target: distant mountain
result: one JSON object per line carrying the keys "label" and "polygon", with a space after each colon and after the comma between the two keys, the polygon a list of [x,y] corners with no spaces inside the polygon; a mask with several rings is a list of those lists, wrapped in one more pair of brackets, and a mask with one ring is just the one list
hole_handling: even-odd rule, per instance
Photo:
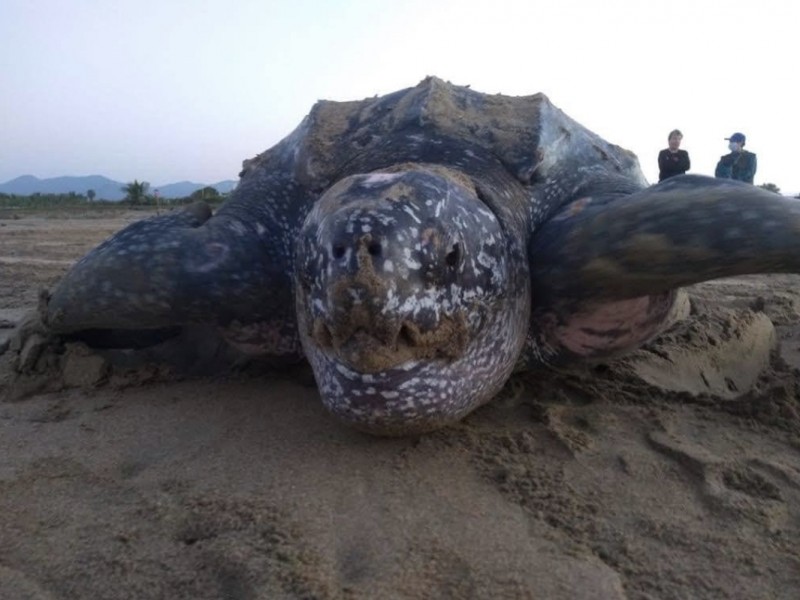
{"label": "distant mountain", "polygon": [[234,190],[238,183],[238,180],[224,180],[216,183],[212,184],[212,188],[213,187],[223,194],[228,193]]}
{"label": "distant mountain", "polygon": [[121,190],[124,184],[99,175],[93,175],[82,177],[67,176],[45,179],[39,179],[31,175],[24,175],[0,185],[0,193],[20,195],[30,195],[35,193],[50,194],[56,194],[74,192],[78,194],[84,194],[90,189],[95,190],[97,199],[120,200],[124,198],[124,194]]}
{"label": "distant mountain", "polygon": [[[50,194],[65,194],[71,192],[84,195],[90,189],[94,190],[98,199],[117,201],[123,199],[125,195],[122,189],[127,183],[115,181],[103,176],[95,175],[79,177],[69,176],[41,179],[31,175],[24,175],[0,184],[0,193],[19,195],[30,195],[35,193]],[[185,181],[158,186],[151,184],[150,191],[158,190],[161,198],[175,198],[188,196],[195,191],[207,185]],[[222,193],[230,192],[238,182],[233,180],[224,180],[210,185]]]}
{"label": "distant mountain", "polygon": [[[150,191],[158,190],[161,197],[166,198],[180,198],[188,196],[198,190],[208,186],[208,184],[203,184],[186,181],[158,186],[151,186]],[[226,193],[231,191],[236,186],[237,182],[232,180],[226,180],[209,185],[221,193]]]}

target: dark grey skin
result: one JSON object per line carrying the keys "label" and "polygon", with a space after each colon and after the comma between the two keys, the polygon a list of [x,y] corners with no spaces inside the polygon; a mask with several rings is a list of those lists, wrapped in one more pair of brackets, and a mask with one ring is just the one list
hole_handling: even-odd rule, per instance
{"label": "dark grey skin", "polygon": [[563,114],[543,95],[520,97],[486,95],[430,77],[413,88],[358,102],[320,102],[288,138],[247,163],[232,198],[212,216],[204,205],[130,225],[81,259],[55,288],[45,309],[45,324],[53,334],[107,346],[148,346],[196,326],[214,326],[239,351],[276,360],[309,360],[325,406],[340,419],[369,433],[397,435],[425,432],[453,423],[496,395],[515,367],[609,357],[638,347],[669,325],[678,287],[740,273],[800,271],[800,203],[746,184],[698,176],[680,176],[648,188],[634,155],[601,139]]}

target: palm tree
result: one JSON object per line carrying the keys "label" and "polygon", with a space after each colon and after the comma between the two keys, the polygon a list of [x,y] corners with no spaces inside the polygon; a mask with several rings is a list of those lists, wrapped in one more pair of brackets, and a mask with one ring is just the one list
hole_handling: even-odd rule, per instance
{"label": "palm tree", "polygon": [[146,194],[150,184],[146,182],[139,182],[135,179],[132,183],[128,183],[121,189],[126,195],[125,200],[135,205],[138,204],[142,204],[146,203]]}

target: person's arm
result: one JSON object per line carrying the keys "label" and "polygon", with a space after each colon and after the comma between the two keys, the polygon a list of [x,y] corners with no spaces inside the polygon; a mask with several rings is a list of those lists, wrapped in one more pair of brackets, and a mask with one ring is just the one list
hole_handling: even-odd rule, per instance
{"label": "person's arm", "polygon": [[749,183],[753,183],[754,177],[757,167],[757,159],[756,154],[752,153],[748,153],[748,160],[747,169],[744,175],[743,179]]}
{"label": "person's arm", "polygon": [[658,155],[658,164],[660,172],[665,173],[669,171],[669,163],[667,155],[667,150],[661,150]]}
{"label": "person's arm", "polygon": [[729,179],[732,178],[732,162],[731,155],[722,156],[717,164],[715,171],[715,178],[725,178]]}
{"label": "person's arm", "polygon": [[[676,154],[671,153],[667,148],[659,153],[659,162],[660,176],[662,180],[670,177],[684,173],[688,166],[688,154],[684,151],[680,151]],[[686,156],[686,162],[683,160]]]}
{"label": "person's arm", "polygon": [[680,171],[685,172],[689,170],[691,165],[689,155],[687,151],[681,151],[680,155],[679,168]]}

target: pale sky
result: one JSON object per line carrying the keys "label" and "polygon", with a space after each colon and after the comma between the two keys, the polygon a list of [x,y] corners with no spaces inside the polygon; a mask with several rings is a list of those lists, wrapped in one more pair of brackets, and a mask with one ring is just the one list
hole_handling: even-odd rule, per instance
{"label": "pale sky", "polygon": [[429,74],[485,92],[523,95],[545,92],[557,107],[600,135],[635,152],[649,181],[657,181],[656,157],[672,128],[682,129],[694,172],[708,175],[727,148],[724,138],[738,130],[748,135],[746,148],[758,154],[757,183],[774,182],[786,193],[800,193],[797,141],[800,127],[797,86],[800,27],[800,2],[793,0],[672,0],[663,3],[640,0],[490,0],[326,0],[1,0],[0,5],[0,183],[26,173],[41,177],[100,174],[122,181],[145,180],[155,185],[182,180],[208,183],[237,177],[242,160],[265,150],[290,132],[318,99],[355,100],[415,85]]}

